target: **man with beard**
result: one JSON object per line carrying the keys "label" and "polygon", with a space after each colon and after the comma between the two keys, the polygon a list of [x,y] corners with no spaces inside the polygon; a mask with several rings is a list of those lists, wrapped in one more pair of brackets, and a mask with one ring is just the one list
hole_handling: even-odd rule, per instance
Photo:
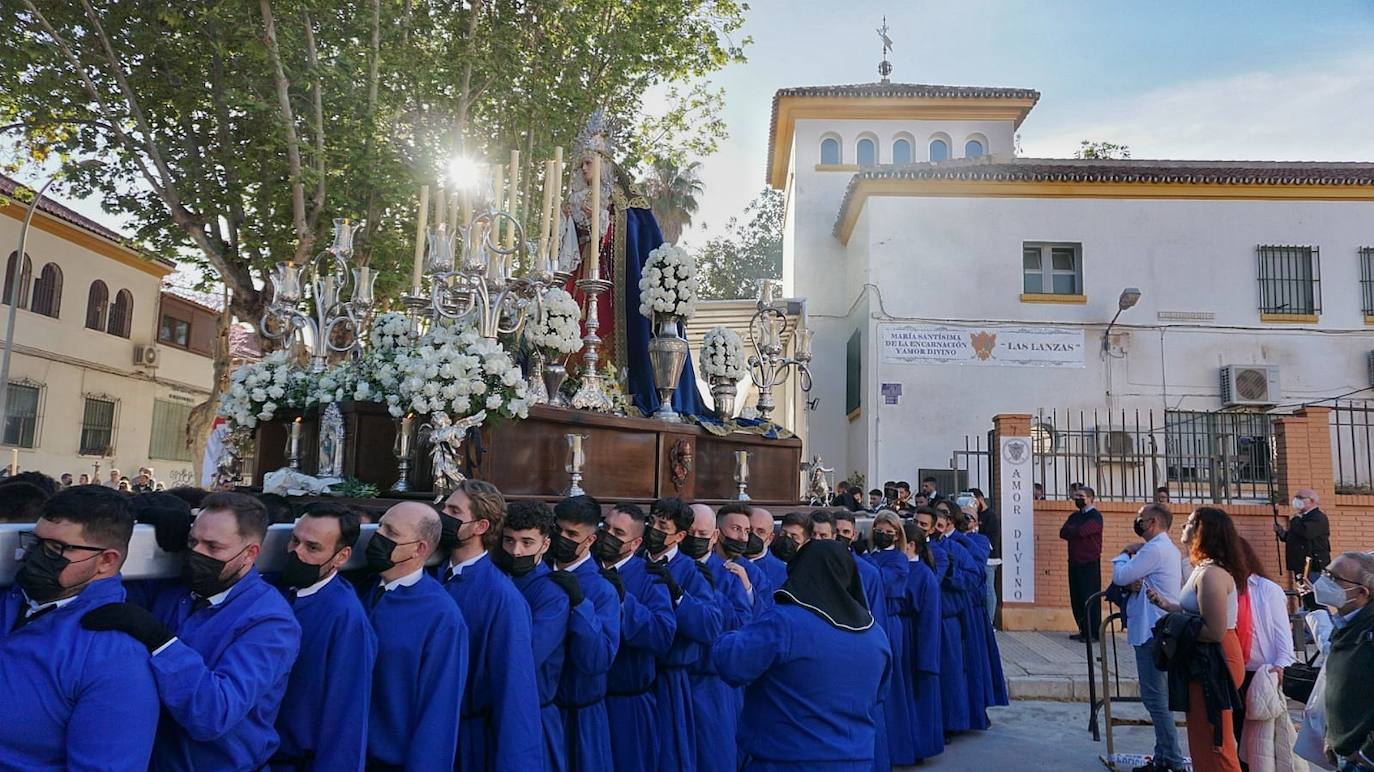
{"label": "man with beard", "polygon": [[768,580],[768,585],[776,590],[787,580],[787,565],[770,550],[775,537],[773,517],[768,510],[756,507],[749,507],[749,516],[751,536],[749,548],[745,553],[748,558],[763,571]]}
{"label": "man with beard", "polygon": [[606,714],[612,730],[610,737],[613,768],[620,772],[649,772],[656,769],[661,745],[654,685],[657,669],[655,660],[667,656],[678,626],[668,586],[646,570],[646,561],[636,554],[642,544],[646,528],[645,513],[634,504],[620,504],[608,514],[593,546],[593,552],[603,567],[601,573],[617,590],[620,596],[620,643],[607,680]]}
{"label": "man with beard", "polygon": [[436,549],[442,532],[438,514],[430,505],[420,502],[402,502],[389,508],[365,548],[367,567],[377,577],[364,588],[362,597],[379,644],[373,674],[372,699],[368,727],[368,767],[378,769],[453,769],[458,737],[460,708],[468,676],[469,633],[459,608],[442,586],[424,571],[425,562]]}
{"label": "man with beard", "polygon": [[568,658],[558,689],[557,704],[563,718],[568,767],[575,772],[605,769],[611,762],[610,734],[605,705],[607,677],[620,643],[620,599],[615,587],[600,574],[600,568],[589,551],[596,540],[601,518],[601,505],[595,498],[582,495],[565,499],[557,504],[554,511],[556,521],[550,554],[554,567],[553,576],[590,601],[594,610],[594,625],[572,624],[569,629]]}
{"label": "man with beard", "polygon": [[[662,772],[677,772],[697,769],[696,737],[698,722],[694,710],[689,671],[710,656],[710,648],[723,629],[724,613],[711,586],[695,560],[681,548],[694,526],[695,516],[691,509],[677,497],[656,500],[649,511],[652,523],[645,536],[646,570],[667,587],[673,601],[678,624],[674,640],[666,656],[658,662],[655,692],[659,714],[669,719],[660,729],[660,752],[657,768]],[[692,551],[704,555],[709,549],[709,541],[694,537]],[[703,715],[701,721],[710,721],[714,717]]]}
{"label": "man with beard", "polygon": [[146,770],[158,723],[158,699],[145,648],[121,633],[87,631],[78,623],[87,610],[125,599],[120,573],[135,522],[126,497],[105,487],[86,486],[62,491],[47,500],[33,530],[20,536],[23,555],[13,587],[0,597],[0,684],[4,684],[4,699],[0,701],[0,740],[5,766],[21,769],[75,769]]}
{"label": "man with beard", "polygon": [[274,724],[300,642],[301,630],[284,597],[261,577],[254,566],[268,527],[266,511],[257,499],[238,493],[221,493],[207,497],[189,532],[182,582],[152,587],[147,609],[131,603],[112,603],[85,613],[81,624],[89,630],[122,630],[147,647],[163,711],[150,767],[162,769],[256,769],[266,764],[280,743]]}
{"label": "man with beard", "polygon": [[460,483],[444,504],[444,517],[456,522],[450,529],[456,541],[448,552],[448,559],[438,567],[445,588],[457,602],[469,632],[468,676],[459,731],[458,757],[463,768],[537,771],[545,769],[539,699],[534,666],[530,607],[507,575],[488,559],[489,551],[498,547],[506,504],[498,488],[484,481],[468,479]]}
{"label": "man with beard", "polygon": [[302,631],[301,650],[292,668],[276,725],[282,743],[272,760],[273,769],[359,769],[366,760],[368,710],[371,703],[372,674],[377,652],[376,636],[353,587],[337,572],[351,557],[361,529],[357,512],[346,505],[320,502],[308,505],[294,526],[280,582]]}

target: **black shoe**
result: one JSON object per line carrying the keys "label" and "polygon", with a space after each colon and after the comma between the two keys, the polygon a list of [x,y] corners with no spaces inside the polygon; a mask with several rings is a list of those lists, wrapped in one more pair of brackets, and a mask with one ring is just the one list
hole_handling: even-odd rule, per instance
{"label": "black shoe", "polygon": [[1069,636],[1069,639],[1076,642],[1082,642],[1085,640],[1085,636],[1081,633],[1077,633]]}
{"label": "black shoe", "polygon": [[1169,767],[1160,767],[1156,765],[1153,759],[1152,759],[1141,766],[1134,767],[1131,772],[1165,772]]}

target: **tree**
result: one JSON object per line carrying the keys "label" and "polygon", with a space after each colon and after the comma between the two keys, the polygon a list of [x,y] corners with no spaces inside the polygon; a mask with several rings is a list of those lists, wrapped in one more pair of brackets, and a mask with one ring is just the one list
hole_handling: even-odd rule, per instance
{"label": "tree", "polygon": [[784,201],[783,193],[766,187],[745,209],[741,215],[727,221],[727,235],[709,240],[699,253],[700,296],[707,299],[729,299],[753,297],[757,294],[759,280],[766,278],[780,278],[782,273]]}
{"label": "tree", "polygon": [[682,167],[670,157],[655,159],[649,169],[649,174],[643,183],[654,215],[666,241],[677,242],[686,226],[690,225],[699,206],[698,197],[703,193],[703,184],[698,175],[701,163],[694,161]]}
{"label": "tree", "polygon": [[1131,152],[1129,146],[1102,141],[1081,140],[1079,149],[1075,152],[1074,157],[1080,159],[1131,159]]}

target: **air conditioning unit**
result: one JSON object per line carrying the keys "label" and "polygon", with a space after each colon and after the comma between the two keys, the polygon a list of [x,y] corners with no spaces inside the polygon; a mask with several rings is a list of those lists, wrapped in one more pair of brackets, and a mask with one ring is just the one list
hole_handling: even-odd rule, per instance
{"label": "air conditioning unit", "polygon": [[137,344],[134,348],[134,365],[147,368],[156,368],[160,362],[160,351],[157,346],[153,345]]}
{"label": "air conditioning unit", "polygon": [[1265,365],[1231,365],[1221,368],[1220,381],[1221,401],[1224,407],[1249,406],[1271,406],[1277,404],[1281,398],[1278,367]]}
{"label": "air conditioning unit", "polygon": [[1096,454],[1100,461],[1134,462],[1138,456],[1138,450],[1136,446],[1135,437],[1129,431],[1108,429],[1098,429],[1096,433]]}

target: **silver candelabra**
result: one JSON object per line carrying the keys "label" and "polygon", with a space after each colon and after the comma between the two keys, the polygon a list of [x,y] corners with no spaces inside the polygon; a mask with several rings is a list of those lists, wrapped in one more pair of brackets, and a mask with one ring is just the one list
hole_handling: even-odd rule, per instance
{"label": "silver candelabra", "polygon": [[788,328],[788,320],[779,297],[781,287],[775,280],[763,280],[756,309],[749,326],[749,341],[756,351],[748,360],[750,378],[758,390],[757,410],[762,421],[770,423],[772,411],[776,408],[773,396],[773,389],[787,379],[790,369],[796,367],[803,392],[809,392],[813,383],[808,364],[811,360],[811,331],[803,328],[796,329],[794,334],[795,342],[793,357],[785,357],[783,341]]}

